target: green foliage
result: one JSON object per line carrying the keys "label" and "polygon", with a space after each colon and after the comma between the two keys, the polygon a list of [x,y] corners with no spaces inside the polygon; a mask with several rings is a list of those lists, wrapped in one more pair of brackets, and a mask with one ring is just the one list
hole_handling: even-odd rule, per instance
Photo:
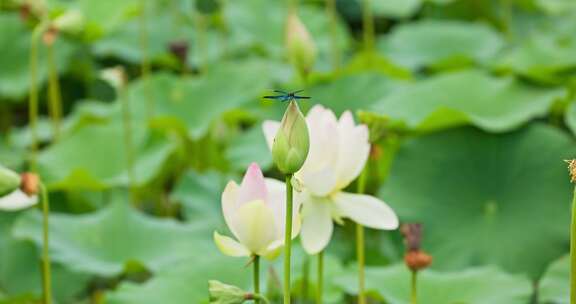
{"label": "green foliage", "polygon": [[[440,269],[460,269],[467,266],[483,264],[497,264],[509,271],[529,274],[536,279],[551,261],[562,255],[566,250],[570,218],[568,210],[571,193],[563,160],[573,155],[576,145],[566,134],[552,127],[537,124],[521,130],[503,135],[491,135],[469,128],[455,129],[410,140],[400,149],[393,163],[390,176],[379,195],[394,208],[402,220],[409,222],[422,222],[425,228],[424,248],[434,256],[434,267]],[[531,251],[525,248],[538,248]]]}
{"label": "green foliage", "polygon": [[[505,304],[513,304],[528,303],[531,297],[531,285],[528,279],[522,276],[507,274],[495,268],[488,267],[484,268],[473,268],[459,272],[438,272],[429,270],[419,273],[418,288],[418,296],[423,302],[433,304],[459,303],[480,304],[484,303]],[[395,265],[388,267],[371,267],[366,270],[367,288],[378,299],[386,299],[387,303],[394,304],[405,304],[410,303],[410,271],[403,265]],[[337,278],[337,283],[349,293],[357,295],[357,285],[355,281],[356,277],[351,270],[350,274]]]}
{"label": "green foliage", "polygon": [[[37,170],[51,194],[50,245],[55,303],[208,303],[208,281],[214,279],[252,291],[248,260],[224,257],[212,242],[212,231],[226,229],[221,206],[222,189],[230,179],[238,182],[249,163],[257,162],[268,177],[280,177],[262,132],[263,120],[280,120],[287,104],[262,99],[275,89],[300,91],[311,99],[298,101],[304,114],[316,103],[332,109],[338,116],[349,110],[369,126],[373,145],[367,178],[367,192],[376,193],[396,210],[402,222],[424,223],[423,248],[435,258],[431,269],[420,273],[420,304],[545,304],[568,303],[568,258],[568,232],[571,188],[563,159],[575,158],[576,110],[576,7],[573,0],[466,1],[462,0],[336,0],[336,18],[332,19],[324,0],[298,1],[298,14],[318,49],[317,59],[304,80],[288,62],[286,51],[286,0],[215,1],[211,0],[122,0],[43,1],[5,1],[0,4],[0,164],[20,172]],[[0,212],[0,303],[34,303],[41,298],[40,258],[42,219],[38,210],[14,213]],[[367,231],[367,287],[374,303],[408,304],[409,272],[399,263],[404,249],[399,232]],[[355,237],[350,225],[338,225],[325,256],[324,303],[331,304],[354,303],[357,292]],[[30,48],[32,31],[48,25],[69,11],[79,13],[85,22],[81,30],[53,32],[55,59],[63,119],[58,120],[48,86],[47,36],[38,35],[38,81],[31,84]],[[316,257],[307,257],[295,241],[291,290],[298,301],[314,301]],[[262,290],[274,303],[279,301],[281,265],[274,262],[262,264]],[[126,87],[115,90],[101,79],[102,69],[121,65],[126,70]],[[375,32],[375,49],[363,49],[363,7],[370,2]],[[38,85],[39,114],[37,130],[32,129],[27,102],[31,85]],[[131,190],[135,208],[129,205],[127,188]],[[11,180],[0,193],[18,186]]]}

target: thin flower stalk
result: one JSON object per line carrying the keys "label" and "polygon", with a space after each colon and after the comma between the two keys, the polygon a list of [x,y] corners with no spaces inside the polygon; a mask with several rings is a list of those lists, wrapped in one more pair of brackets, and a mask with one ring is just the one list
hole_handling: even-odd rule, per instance
{"label": "thin flower stalk", "polygon": [[48,194],[46,188],[43,184],[40,184],[42,207],[43,229],[42,265],[43,291],[43,304],[52,304],[51,273],[51,267],[49,249],[49,218],[50,206]]}
{"label": "thin flower stalk", "polygon": [[284,304],[291,304],[291,246],[292,234],[291,236],[292,228],[293,200],[292,174],[287,174],[285,183],[286,185],[286,223],[284,243],[285,243],[284,252],[284,279],[283,286],[284,300]]}
{"label": "thin flower stalk", "polygon": [[[365,287],[365,254],[364,227],[360,224],[356,222],[356,247],[358,267],[358,286],[359,290],[358,295],[358,304],[366,304]],[[368,166],[366,166],[360,176],[357,183],[357,193],[362,195],[365,191],[367,173],[368,171]]]}

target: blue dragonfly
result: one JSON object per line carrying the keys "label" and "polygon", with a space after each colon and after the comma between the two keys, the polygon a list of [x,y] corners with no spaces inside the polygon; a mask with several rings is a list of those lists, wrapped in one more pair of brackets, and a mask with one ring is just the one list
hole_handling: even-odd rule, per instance
{"label": "blue dragonfly", "polygon": [[299,93],[305,90],[300,90],[292,92],[287,92],[279,90],[275,90],[273,91],[282,95],[272,95],[264,96],[263,98],[267,99],[271,99],[278,100],[282,102],[285,102],[293,100],[304,99],[309,99],[312,97],[306,96],[302,96],[296,95]]}

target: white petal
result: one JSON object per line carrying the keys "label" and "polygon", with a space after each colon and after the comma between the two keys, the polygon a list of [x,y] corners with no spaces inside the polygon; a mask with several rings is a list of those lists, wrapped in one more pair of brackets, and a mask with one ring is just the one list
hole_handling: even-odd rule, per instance
{"label": "white petal", "polygon": [[224,190],[222,194],[221,201],[222,209],[224,218],[227,225],[236,238],[238,237],[235,226],[236,224],[235,218],[238,207],[238,196],[239,186],[233,181],[229,181]]}
{"label": "white petal", "polygon": [[237,211],[237,215],[235,218],[235,225],[238,240],[252,253],[259,255],[266,253],[268,247],[278,239],[277,234],[274,215],[272,209],[261,200],[256,200],[242,205]]}
{"label": "white petal", "polygon": [[268,196],[263,174],[260,168],[256,163],[252,163],[248,168],[244,176],[238,192],[237,203],[239,208],[244,204],[256,200],[261,200],[265,202]]}
{"label": "white petal", "polygon": [[339,192],[332,197],[340,215],[347,217],[362,225],[370,228],[386,230],[393,230],[398,228],[399,222],[398,218],[393,210],[389,206],[379,199],[369,195],[353,194],[349,193]]}
{"label": "white petal", "polygon": [[337,188],[342,189],[349,185],[361,172],[365,165],[370,153],[369,133],[368,128],[364,125],[355,126],[352,114],[347,110],[341,117],[338,124],[339,143],[338,152],[338,158],[336,170],[337,178]]}
{"label": "white petal", "polygon": [[302,217],[301,240],[303,247],[308,254],[315,254],[323,250],[329,244],[333,231],[333,224],[331,216],[331,211],[332,205],[329,201],[312,197],[311,197],[303,203]]}
{"label": "white petal", "polygon": [[331,111],[317,105],[310,110],[306,118],[308,126],[310,138],[310,148],[308,156],[303,166],[296,175],[302,182],[303,186],[319,196],[323,196],[332,191],[337,183],[335,172],[338,153],[338,126],[336,118]]}
{"label": "white petal", "polygon": [[[285,183],[271,178],[265,178],[266,186],[268,190],[268,202],[274,214],[278,234],[278,238],[284,240],[285,226],[286,218],[285,220],[286,212],[286,188]],[[301,204],[301,200],[297,199],[296,195],[293,196],[292,238],[296,238],[299,233],[301,224],[299,214]],[[295,190],[294,193],[298,193]]]}
{"label": "white petal", "polygon": [[271,151],[274,140],[274,139],[280,127],[280,122],[277,121],[265,120],[262,126],[264,135],[269,148]]}
{"label": "white petal", "polygon": [[18,189],[4,196],[0,197],[0,210],[11,211],[15,211],[27,208],[32,206],[38,203],[38,198],[36,195],[30,196]]}
{"label": "white petal", "polygon": [[328,195],[335,188],[337,180],[335,172],[331,166],[327,166],[318,171],[303,171],[298,174],[298,177],[306,188],[315,195],[321,197]]}
{"label": "white petal", "polygon": [[226,255],[236,257],[249,256],[250,252],[241,244],[229,237],[220,235],[216,230],[213,235],[214,241],[221,252]]}

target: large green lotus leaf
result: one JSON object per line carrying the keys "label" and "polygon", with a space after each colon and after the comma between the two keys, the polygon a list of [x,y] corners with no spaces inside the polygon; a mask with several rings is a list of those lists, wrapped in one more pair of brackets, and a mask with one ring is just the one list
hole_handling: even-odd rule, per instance
{"label": "large green lotus leaf", "polygon": [[562,132],[552,127],[536,124],[515,132],[499,135],[487,134],[473,128],[460,128],[415,138],[405,142],[398,152],[391,169],[389,178],[378,195],[392,206],[403,222],[421,222],[424,226],[424,248],[434,255],[434,267],[441,269],[458,269],[471,265],[498,264],[507,271],[529,273],[533,278],[542,273],[548,263],[563,254],[567,248],[571,188],[563,160],[574,156],[576,145],[572,139]]}
{"label": "large green lotus leaf", "polygon": [[[71,189],[91,189],[96,190],[114,186],[125,185],[129,184],[124,139],[125,138],[123,124],[119,122],[111,121],[106,123],[85,125],[41,152],[38,158],[38,168],[41,175],[49,187]],[[150,135],[144,126],[134,124],[132,138],[132,144],[134,155],[134,167],[135,185],[140,186],[145,185],[158,175],[165,163],[175,150],[176,144]]]}
{"label": "large green lotus leaf", "polygon": [[238,171],[243,171],[253,162],[255,162],[264,170],[268,168],[272,165],[272,156],[265,139],[261,125],[257,124],[249,130],[244,132],[233,139],[231,141],[226,152],[226,157],[230,164],[230,167]]}
{"label": "large green lotus leaf", "polygon": [[483,63],[494,56],[503,46],[503,39],[495,30],[484,24],[459,21],[437,20],[426,20],[410,23],[406,23],[394,28],[393,32],[379,41],[379,49],[391,60],[403,66],[413,69],[438,66],[448,66],[475,63]]}
{"label": "large green lotus leaf", "polygon": [[[439,272],[431,270],[426,270],[419,273],[418,278],[418,298],[422,303],[431,304],[522,304],[529,303],[532,295],[531,283],[525,276],[507,274],[493,267],[482,267],[469,269],[457,272]],[[366,288],[369,294],[374,294],[376,298],[385,300],[388,304],[410,304],[410,287],[411,273],[405,265],[400,264],[387,267],[366,267]],[[348,274],[334,279],[338,284],[350,294],[358,294],[356,272],[351,270]]]}
{"label": "large green lotus leaf", "polygon": [[134,17],[135,14],[139,14],[140,6],[140,2],[137,0],[125,0],[121,1],[105,0],[79,0],[81,1],[69,2],[61,2],[66,8],[80,11],[84,19],[85,34],[87,39],[91,40],[99,38],[108,33],[121,26],[128,20]]}
{"label": "large green lotus leaf", "polygon": [[520,44],[505,52],[495,60],[494,65],[497,69],[511,70],[517,73],[533,79],[545,82],[558,82],[562,80],[564,72],[571,72],[576,65],[576,59],[573,55],[576,51],[576,37],[559,37],[550,33],[533,34],[530,38],[523,40]]}
{"label": "large green lotus leaf", "polygon": [[571,103],[566,109],[565,117],[565,121],[567,125],[574,134],[576,134],[576,103]]}
{"label": "large green lotus leaf", "polygon": [[311,88],[307,92],[312,98],[311,103],[305,102],[301,103],[302,108],[308,108],[317,103],[326,106],[338,114],[348,110],[355,112],[361,109],[366,109],[371,107],[375,103],[392,92],[392,90],[400,87],[403,83],[391,79],[379,73],[368,72],[366,73],[356,74],[344,76],[330,82],[319,84]]}
{"label": "large green lotus leaf", "polygon": [[225,186],[228,181],[224,176],[214,171],[200,173],[193,171],[187,171],[179,180],[170,196],[173,201],[180,203],[183,207],[185,216],[187,220],[192,222],[198,220],[202,220],[209,219],[214,221],[215,225],[220,226],[224,224],[221,211],[221,195]]}
{"label": "large green lotus leaf", "polygon": [[[212,122],[226,112],[234,109],[251,101],[256,102],[259,95],[271,85],[267,67],[261,60],[244,62],[226,63],[215,66],[206,73],[196,77],[179,77],[168,74],[156,74],[149,78],[149,87],[144,87],[145,81],[141,79],[129,87],[129,96],[132,108],[138,117],[144,117],[146,112],[147,98],[152,98],[154,106],[155,119],[179,126],[187,131],[188,135],[194,139],[200,138],[208,129]],[[225,79],[225,84],[221,83]]]}
{"label": "large green lotus leaf", "polygon": [[539,303],[546,304],[566,304],[570,303],[570,259],[569,254],[552,263],[545,273],[538,286],[538,293]]}
{"label": "large green lotus leaf", "polygon": [[[285,57],[285,24],[288,11],[283,1],[254,0],[246,0],[244,1],[236,1],[227,3],[225,13],[227,20],[233,20],[233,24],[230,28],[231,34],[231,42],[234,48],[247,49],[256,48],[278,59]],[[329,67],[332,51],[332,43],[330,31],[330,20],[323,9],[304,5],[299,7],[298,13],[302,21],[306,26],[314,40],[319,52],[319,63],[323,69]],[[336,35],[338,47],[341,51],[345,51],[349,46],[351,39],[343,24],[338,22]],[[265,18],[255,16],[266,16]]]}
{"label": "large green lotus leaf", "polygon": [[510,77],[493,77],[484,72],[476,70],[461,71],[441,74],[403,87],[395,91],[374,105],[373,109],[379,114],[404,122],[410,128],[428,131],[452,127],[467,124],[471,124],[487,131],[494,132],[502,132],[511,130],[537,117],[544,116],[557,97],[563,96],[565,90],[539,88],[525,85]]}
{"label": "large green lotus leaf", "polygon": [[[93,213],[80,215],[52,214],[50,218],[50,231],[51,235],[50,250],[52,260],[61,263],[70,269],[86,273],[103,276],[114,276],[122,273],[127,265],[137,263],[154,272],[195,255],[203,252],[212,245],[211,240],[211,231],[205,228],[203,222],[197,222],[193,225],[186,225],[170,220],[154,218],[136,211],[124,201],[118,201],[101,210]],[[18,220],[13,231],[16,237],[31,240],[38,244],[41,243],[41,233],[42,221],[40,212],[30,212]]]}
{"label": "large green lotus leaf", "polygon": [[[17,240],[12,237],[11,232],[13,225],[20,213],[12,213],[0,212],[0,285],[6,296],[17,298],[24,296],[30,297],[38,299],[41,295],[41,290],[42,282],[40,268],[40,251],[34,244],[26,241]],[[55,299],[61,303],[69,303],[84,290],[89,278],[87,275],[69,271],[60,265],[52,263],[53,289],[53,294]]]}
{"label": "large green lotus leaf", "polygon": [[208,280],[217,280],[240,287],[246,290],[251,286],[251,267],[246,267],[246,259],[240,259],[225,256],[213,246],[201,251],[197,250],[193,253],[195,257],[161,270],[150,280],[140,285],[128,282],[120,285],[117,289],[106,296],[106,303],[115,304],[148,303],[152,304],[168,302],[172,304],[208,303]]}
{"label": "large green lotus leaf", "polygon": [[550,14],[559,15],[565,14],[567,12],[572,12],[576,11],[576,2],[569,0],[535,0],[534,2],[544,11]]}
{"label": "large green lotus leaf", "polygon": [[[170,54],[170,44],[177,41],[179,42],[183,41],[187,43],[189,48],[188,53],[189,63],[196,64],[206,64],[205,59],[209,62],[213,62],[217,59],[221,58],[225,51],[229,51],[224,46],[225,41],[221,34],[212,30],[207,30],[203,37],[204,40],[198,39],[197,31],[194,31],[194,27],[180,18],[176,18],[164,10],[163,13],[153,15],[149,17],[150,22],[147,28],[148,38],[148,47],[146,51],[148,56],[154,60],[166,60]],[[111,56],[125,60],[134,63],[139,63],[142,59],[142,53],[140,37],[140,20],[134,19],[126,23],[111,33],[96,42],[93,49],[96,55],[101,56]]]}
{"label": "large green lotus leaf", "polygon": [[[27,95],[30,85],[30,73],[29,58],[31,39],[31,32],[20,18],[18,14],[4,12],[0,14],[0,27],[2,30],[0,37],[0,67],[0,97],[17,100],[22,99]],[[62,38],[56,40],[54,45],[55,51],[55,58],[58,70],[62,72],[68,67],[73,50],[73,46]],[[43,43],[39,42],[38,75],[38,84],[42,84],[47,79],[48,71],[46,57],[46,49]]]}

